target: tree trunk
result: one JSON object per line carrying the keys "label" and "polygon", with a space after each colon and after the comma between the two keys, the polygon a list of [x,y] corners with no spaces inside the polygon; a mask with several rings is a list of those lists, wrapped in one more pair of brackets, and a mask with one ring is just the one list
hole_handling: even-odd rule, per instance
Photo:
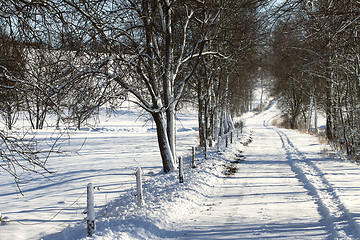
{"label": "tree trunk", "polygon": [[316,97],[314,97],[314,123],[315,133],[318,133],[318,121],[317,108],[317,104]]}
{"label": "tree trunk", "polygon": [[174,77],[172,71],[173,57],[172,48],[173,50],[172,41],[172,16],[171,7],[169,3],[165,0],[163,7],[163,26],[165,46],[164,45],[165,57],[163,67],[164,67],[163,80],[163,91],[164,103],[166,108],[166,122],[167,134],[170,147],[173,157],[173,159],[176,159],[176,131],[175,127],[176,121],[175,117],[176,115],[176,103],[174,97]]}
{"label": "tree trunk", "polygon": [[311,130],[311,122],[312,116],[313,100],[314,98],[313,93],[310,98],[310,102],[308,112],[307,120],[306,124],[307,122],[306,126],[307,124],[306,128],[309,133]]}
{"label": "tree trunk", "polygon": [[234,129],[234,125],[232,117],[230,113],[231,112],[228,112],[227,117],[228,124],[229,128],[229,132],[230,131]]}
{"label": "tree trunk", "polygon": [[170,103],[170,105],[167,111],[167,115],[166,119],[167,125],[167,134],[170,148],[174,159],[176,159],[176,114],[175,105],[174,103]]}
{"label": "tree trunk", "polygon": [[219,118],[218,107],[215,108],[215,113],[214,113],[215,115],[214,126],[215,124],[214,129],[214,136],[215,142],[218,138],[219,134]]}
{"label": "tree trunk", "polygon": [[166,173],[171,171],[175,169],[175,167],[173,155],[169,142],[165,123],[164,114],[161,112],[155,112],[157,113],[152,113],[152,116],[155,122],[157,129],[157,136],[159,148],[162,160],[163,166],[163,171]]}
{"label": "tree trunk", "polygon": [[210,134],[208,133],[210,132],[209,125],[209,98],[207,95],[205,98],[205,104],[204,108],[205,114],[204,118],[205,124],[205,149],[208,145],[209,137]]}
{"label": "tree trunk", "polygon": [[200,146],[203,147],[205,147],[205,125],[204,118],[203,101],[203,97],[201,93],[201,84],[199,80],[198,87],[198,116],[199,134]]}
{"label": "tree trunk", "polygon": [[334,118],[333,111],[333,100],[332,102],[333,96],[332,96],[333,94],[332,83],[329,82],[328,88],[327,91],[327,97],[326,116],[326,135],[329,140],[334,140],[334,121],[333,116]]}
{"label": "tree trunk", "polygon": [[220,124],[218,136],[222,137],[222,136],[224,133],[224,110],[222,110],[220,118]]}
{"label": "tree trunk", "polygon": [[12,130],[12,109],[10,105],[10,103],[7,107],[6,118],[7,118],[6,122],[8,130]]}

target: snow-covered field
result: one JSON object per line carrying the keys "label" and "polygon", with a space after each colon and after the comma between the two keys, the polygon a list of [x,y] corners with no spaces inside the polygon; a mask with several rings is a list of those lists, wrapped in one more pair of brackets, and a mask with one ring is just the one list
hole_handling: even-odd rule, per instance
{"label": "snow-covered field", "polygon": [[[93,183],[96,188],[95,195],[96,211],[100,210],[104,205],[112,200],[130,192],[135,188],[134,168],[141,166],[146,176],[154,175],[160,172],[162,168],[160,156],[157,143],[156,132],[151,123],[146,124],[140,120],[137,112],[120,111],[114,116],[110,118],[102,116],[100,125],[95,128],[84,128],[80,131],[69,132],[70,140],[67,134],[63,136],[62,150],[67,151],[67,156],[59,157],[52,157],[48,162],[50,169],[57,172],[49,180],[37,175],[31,182],[22,186],[23,197],[18,191],[12,178],[2,171],[0,175],[0,211],[5,219],[11,221],[0,226],[0,239],[37,239],[42,236],[60,231],[68,225],[80,222],[87,216],[83,214],[86,207],[86,187],[88,183]],[[178,141],[177,149],[179,154],[189,154],[192,146],[198,145],[196,128],[197,124],[196,116],[192,114],[180,115],[177,122],[178,132],[177,131]],[[53,129],[39,131],[38,136],[53,134]],[[79,151],[77,155],[68,151]],[[135,197],[130,200],[135,202]]]}
{"label": "snow-covered field", "polygon": [[[207,160],[197,151],[197,168],[192,169],[189,163],[191,146],[197,145],[196,116],[189,114],[179,116],[178,131],[178,154],[185,156],[185,175],[183,184],[178,183],[178,173],[161,174],[161,162],[157,147],[155,132],[149,125],[145,126],[139,121],[135,122],[137,116],[132,113],[119,115],[104,122],[96,129],[86,129],[72,133],[67,148],[76,149],[87,139],[79,154],[50,160],[51,168],[58,171],[51,181],[37,177],[24,188],[25,197],[17,193],[14,184],[2,173],[0,177],[2,191],[0,195],[1,207],[0,211],[12,221],[0,227],[0,239],[79,239],[86,238],[86,226],[83,212],[86,206],[86,186],[90,181],[95,185],[96,219],[96,233],[93,239],[360,239],[360,188],[358,184],[360,180],[360,165],[344,161],[322,152],[331,153],[328,146],[320,144],[317,137],[291,130],[279,129],[270,124],[279,113],[274,103],[268,110],[259,114],[250,113],[242,117],[246,125],[244,133],[232,144],[220,154],[216,153],[216,148],[210,149]],[[134,167],[141,166],[144,172],[144,197],[145,205],[141,208],[136,206]],[[235,162],[240,155],[245,157],[245,161]]]}

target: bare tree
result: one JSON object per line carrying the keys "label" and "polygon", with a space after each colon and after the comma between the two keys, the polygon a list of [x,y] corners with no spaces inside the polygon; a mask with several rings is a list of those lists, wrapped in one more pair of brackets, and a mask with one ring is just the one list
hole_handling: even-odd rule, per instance
{"label": "bare tree", "polygon": [[[51,153],[60,153],[57,145],[58,139],[45,141],[37,139],[36,134],[30,130],[12,128],[17,115],[22,114],[27,109],[26,104],[30,105],[30,101],[27,97],[31,98],[36,97],[44,101],[40,104],[50,102],[54,92],[48,89],[52,89],[51,84],[34,80],[31,70],[35,70],[36,64],[42,64],[29,59],[29,51],[35,54],[34,49],[45,48],[45,42],[50,43],[49,38],[45,41],[46,36],[51,36],[42,34],[35,26],[39,27],[35,24],[34,19],[44,19],[38,17],[46,12],[36,12],[42,8],[37,8],[38,0],[29,6],[30,1],[0,1],[0,10],[1,35],[0,44],[0,76],[1,108],[7,117],[6,121],[6,128],[0,130],[0,170],[7,172],[12,176],[21,193],[21,185],[26,183],[32,179],[32,174],[39,174],[45,177],[52,173],[46,166],[47,160]],[[44,118],[38,118],[35,124],[40,127]],[[49,29],[43,28],[43,33],[50,33]],[[30,107],[34,106],[32,101]],[[58,71],[57,75],[62,75]]]}
{"label": "bare tree", "polygon": [[21,106],[24,99],[21,93],[17,89],[17,82],[6,76],[9,74],[15,75],[21,77],[23,74],[23,69],[25,65],[24,50],[24,46],[18,41],[10,36],[2,29],[0,29],[0,94],[1,98],[0,105],[0,113],[3,119],[8,130],[12,129],[18,117]]}
{"label": "bare tree", "polygon": [[[283,69],[283,83],[291,83],[297,87],[298,91],[293,92],[292,97],[301,99],[303,105],[309,106],[307,120],[309,125],[313,102],[319,103],[319,105],[326,114],[326,136],[333,145],[345,150],[348,155],[356,160],[360,157],[358,148],[359,138],[357,133],[359,129],[358,118],[359,114],[359,47],[358,29],[360,22],[358,15],[359,2],[350,0],[332,1],[324,0],[302,1],[289,1],[284,2],[281,9],[287,9],[287,15],[282,19],[287,27],[273,36],[285,39],[285,41],[278,41],[274,48],[281,46],[287,51],[286,60],[279,61],[276,68],[280,70],[281,66],[293,65]],[[276,53],[276,58],[281,59],[281,55]],[[282,88],[281,94],[286,93],[286,89]],[[293,43],[288,39],[296,39]]]}
{"label": "bare tree", "polygon": [[[89,1],[80,2],[65,0],[62,1],[72,14],[83,20],[87,27],[82,30],[88,33],[86,39],[96,39],[95,43],[101,43],[101,50],[93,51],[89,49],[82,49],[96,58],[98,65],[89,66],[88,73],[107,76],[108,81],[117,83],[126,91],[132,94],[136,98],[135,102],[152,116],[157,127],[158,141],[163,164],[164,172],[168,172],[175,168],[175,122],[176,108],[180,101],[185,88],[198,65],[202,55],[217,54],[213,52],[204,52],[204,47],[207,41],[207,37],[218,14],[219,10],[213,10],[207,14],[205,7],[207,3],[198,1],[142,1],[138,0],[93,2]],[[74,25],[75,31],[81,31],[81,25]],[[64,16],[65,22],[72,17]]]}
{"label": "bare tree", "polygon": [[221,3],[221,12],[215,24],[215,30],[209,35],[209,44],[205,46],[207,50],[218,51],[227,57],[221,58],[214,56],[209,56],[203,57],[200,65],[196,74],[197,81],[195,83],[197,92],[198,104],[199,133],[201,146],[205,147],[206,141],[211,145],[214,140],[216,141],[220,129],[218,125],[221,121],[225,121],[224,126],[227,126],[225,116],[233,116],[247,110],[250,104],[254,87],[254,75],[259,65],[258,56],[258,51],[262,37],[258,32],[262,31],[260,11],[269,1],[226,1]]}

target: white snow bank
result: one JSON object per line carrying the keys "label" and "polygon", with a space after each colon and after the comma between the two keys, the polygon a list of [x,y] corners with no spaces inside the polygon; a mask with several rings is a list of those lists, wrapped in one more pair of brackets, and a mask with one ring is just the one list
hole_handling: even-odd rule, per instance
{"label": "white snow bank", "polygon": [[[189,215],[201,210],[206,204],[207,198],[214,189],[213,188],[224,176],[224,164],[227,158],[239,150],[235,148],[230,148],[223,155],[218,155],[212,152],[206,161],[202,154],[198,154],[197,164],[197,168],[190,168],[191,157],[184,158],[184,183],[180,184],[178,178],[178,172],[173,172],[169,174],[157,173],[155,174],[151,172],[145,176],[143,186],[145,206],[141,207],[137,207],[135,193],[136,193],[135,186],[107,205],[97,213],[96,226],[96,234],[90,239],[142,239],[175,238],[178,233],[175,231],[176,223],[180,223],[188,219]],[[44,240],[63,239],[86,239],[86,222],[81,223],[67,228],[63,231],[59,233],[45,237]]]}

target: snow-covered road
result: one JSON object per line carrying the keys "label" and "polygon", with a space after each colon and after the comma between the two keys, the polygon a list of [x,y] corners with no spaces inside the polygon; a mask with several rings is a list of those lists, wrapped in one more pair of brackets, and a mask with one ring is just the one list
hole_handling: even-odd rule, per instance
{"label": "snow-covered road", "polygon": [[[316,138],[291,130],[279,129],[270,125],[271,121],[277,114],[277,109],[273,106],[264,113],[247,118],[245,124],[251,130],[253,141],[247,146],[241,148],[246,158],[244,162],[237,164],[238,172],[226,178],[217,185],[215,190],[209,198],[205,208],[199,213],[194,214],[191,221],[184,224],[181,228],[184,239],[359,239],[359,228],[354,216],[345,206],[335,188],[339,182],[330,183],[326,175],[321,168],[326,160],[320,153],[321,147]],[[336,161],[328,161],[329,166],[336,164]],[[353,208],[353,212],[360,209]],[[353,170],[359,167],[355,165]],[[333,175],[329,173],[329,178]]]}

